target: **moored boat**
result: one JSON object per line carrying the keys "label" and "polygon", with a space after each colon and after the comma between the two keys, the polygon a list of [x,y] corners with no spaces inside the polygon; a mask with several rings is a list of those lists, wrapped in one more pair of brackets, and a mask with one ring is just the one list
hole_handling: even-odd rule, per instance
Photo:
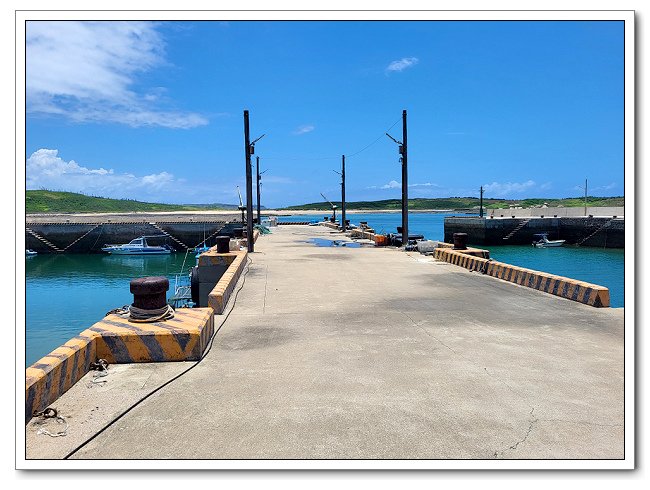
{"label": "moored boat", "polygon": [[548,240],[548,233],[534,234],[534,239],[532,245],[539,248],[556,247],[562,246],[565,242],[565,240]]}
{"label": "moored boat", "polygon": [[37,252],[30,249],[26,249],[26,256],[33,256],[37,255]]}
{"label": "moored boat", "polygon": [[169,254],[173,251],[173,248],[167,245],[157,246],[152,246],[147,243],[146,236],[144,236],[131,240],[128,244],[110,245],[105,245],[101,250],[110,254],[117,255],[152,255]]}

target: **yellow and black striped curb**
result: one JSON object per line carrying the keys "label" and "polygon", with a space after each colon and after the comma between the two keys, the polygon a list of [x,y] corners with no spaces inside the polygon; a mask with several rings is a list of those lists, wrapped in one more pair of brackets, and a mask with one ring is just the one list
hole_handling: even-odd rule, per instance
{"label": "yellow and black striped curb", "polygon": [[435,248],[434,253],[434,258],[454,264],[473,271],[478,271],[490,276],[547,293],[595,307],[609,307],[611,302],[608,288],[593,284],[543,272],[533,270],[469,255],[463,251],[446,248]]}
{"label": "yellow and black striped curb", "polygon": [[109,364],[143,362],[187,361],[199,360],[214,331],[213,311],[209,308],[177,309],[173,318],[161,322],[147,323],[130,323],[128,318],[112,314],[85,330],[26,369],[26,387],[25,418],[27,423],[35,411],[42,411],[57,399],[80,379],[89,372],[91,363],[104,358]]}
{"label": "yellow and black striped curb", "polygon": [[178,308],[173,318],[161,322],[145,323],[133,323],[128,321],[128,317],[113,314],[107,316],[87,330],[99,334],[96,338],[96,354],[98,359],[104,359],[110,364],[122,363],[187,361],[198,360],[212,335],[213,325],[213,316],[209,308]]}
{"label": "yellow and black striped curb", "polygon": [[215,314],[222,314],[225,309],[229,298],[232,293],[246,263],[248,253],[245,251],[234,251],[229,253],[235,257],[229,265],[228,268],[212,290],[208,296],[208,306],[213,310]]}
{"label": "yellow and black striped curb", "polygon": [[466,249],[458,250],[454,249],[454,245],[449,243],[443,242],[438,242],[437,248],[447,249],[451,249],[464,254],[471,255],[478,257],[481,257],[489,260],[490,252],[487,250],[470,247],[466,247]]}

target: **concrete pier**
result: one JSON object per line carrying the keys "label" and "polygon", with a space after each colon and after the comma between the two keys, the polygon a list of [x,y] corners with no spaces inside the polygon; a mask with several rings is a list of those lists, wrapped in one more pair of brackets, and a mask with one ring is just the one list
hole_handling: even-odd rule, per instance
{"label": "concrete pier", "polygon": [[[316,247],[310,238],[342,239],[342,234],[324,227],[285,226],[259,238],[223,315],[214,315],[216,334],[211,350],[197,366],[139,404],[71,457],[75,459],[454,459],[620,459],[624,457],[623,399],[623,309],[596,308],[513,284],[422,255],[377,247]],[[91,372],[52,405],[68,421],[68,436],[53,439],[38,433],[35,419],[26,426],[27,459],[61,459],[138,400],[194,363],[184,362],[109,366],[105,384],[91,384]]]}

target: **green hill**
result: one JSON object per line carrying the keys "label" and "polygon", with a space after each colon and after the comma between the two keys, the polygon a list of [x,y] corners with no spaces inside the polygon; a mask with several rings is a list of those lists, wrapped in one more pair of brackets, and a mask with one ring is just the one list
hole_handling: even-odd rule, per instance
{"label": "green hill", "polygon": [[[523,200],[483,199],[484,208],[491,209],[510,208],[510,206],[531,207],[540,206],[545,203],[550,207],[579,207],[584,206],[585,202],[584,198],[565,198],[561,199],[539,198],[532,198]],[[480,199],[472,197],[451,197],[447,198],[424,199],[426,198],[409,199],[409,210],[461,210],[478,208]],[[389,199],[391,200],[346,202],[346,207],[350,209],[367,210],[401,210],[401,199]],[[592,207],[615,206],[624,206],[624,197],[595,197],[587,196],[587,205]],[[319,210],[328,211],[332,208],[326,201],[287,207],[281,209],[292,210]],[[341,201],[334,201],[333,204],[341,207]]]}
{"label": "green hill", "polygon": [[43,190],[27,190],[25,208],[27,213],[52,213],[109,212],[162,211],[186,211],[216,209],[236,209],[236,205],[232,207],[217,204],[209,205],[179,205],[151,203],[125,199],[116,199],[88,196],[82,194],[67,192],[59,192]]}
{"label": "green hill", "polygon": [[[27,190],[26,195],[26,213],[50,213],[113,212],[135,212],[217,210],[236,210],[238,206],[226,204],[191,204],[179,205],[143,202],[126,199],[113,199],[89,196],[83,194],[42,190]],[[419,198],[409,200],[409,210],[465,210],[478,208],[480,199],[473,197],[451,197],[430,199]],[[484,208],[489,209],[499,209],[511,206],[532,207],[546,203],[550,207],[584,207],[584,198],[545,199],[540,197],[521,200],[484,199]],[[367,210],[401,210],[401,199],[388,199],[390,200],[346,202],[346,207],[350,209]],[[624,197],[587,197],[587,204],[592,207],[613,206],[624,206]],[[317,210],[330,211],[330,206],[325,201],[282,208],[288,210]],[[333,202],[340,208],[341,202]]]}

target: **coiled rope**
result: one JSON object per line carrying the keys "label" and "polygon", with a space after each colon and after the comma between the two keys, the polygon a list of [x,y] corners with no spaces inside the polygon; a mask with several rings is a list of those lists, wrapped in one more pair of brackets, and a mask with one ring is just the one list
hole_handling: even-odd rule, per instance
{"label": "coiled rope", "polygon": [[126,305],[107,312],[106,316],[113,314],[124,316],[129,315],[128,321],[136,323],[150,323],[160,321],[162,321],[173,318],[175,314],[175,310],[171,305],[167,304],[163,308],[150,310],[141,309],[131,305]]}
{"label": "coiled rope", "polygon": [[[35,423],[39,426],[37,434],[43,434],[47,435],[51,437],[59,437],[67,435],[68,426],[67,422],[64,418],[59,415],[56,409],[50,407],[42,411],[36,411],[33,413],[33,417],[38,417],[41,419]],[[64,424],[64,429],[56,432],[50,432],[42,426],[47,422],[48,419],[53,419],[59,424]]]}

